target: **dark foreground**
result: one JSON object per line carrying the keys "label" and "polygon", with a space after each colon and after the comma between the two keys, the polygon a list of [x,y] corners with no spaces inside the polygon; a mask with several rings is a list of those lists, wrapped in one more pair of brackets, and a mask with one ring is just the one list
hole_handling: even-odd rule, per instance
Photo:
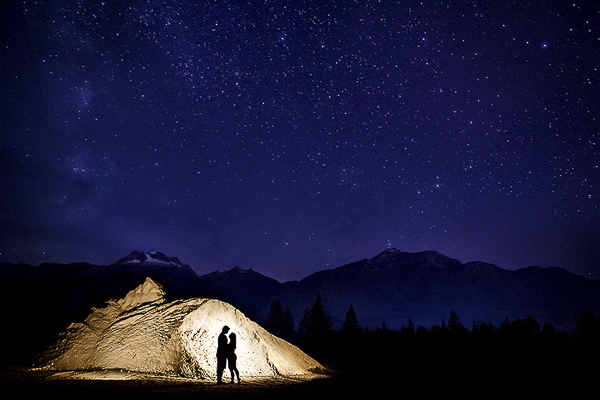
{"label": "dark foreground", "polygon": [[316,395],[331,394],[342,395],[345,391],[336,377],[326,377],[309,380],[297,379],[285,379],[275,380],[271,379],[244,381],[240,384],[229,384],[217,385],[214,381],[179,379],[169,379],[164,377],[125,379],[102,378],[98,379],[56,379],[54,373],[28,370],[21,368],[4,368],[2,372],[0,381],[3,393],[10,393],[12,397],[31,399],[37,398],[78,399],[100,398],[111,400],[117,399],[158,398],[186,398],[209,399],[227,398],[264,399],[304,399]]}
{"label": "dark foreground", "polygon": [[214,381],[138,375],[120,371],[97,371],[87,375],[97,379],[81,379],[85,374],[58,373],[59,379],[55,373],[20,368],[0,367],[0,384],[3,394],[11,393],[9,398],[43,399],[47,398],[88,400],[92,398],[115,399],[181,398],[210,399],[238,398],[267,400],[272,399],[290,400],[297,399],[374,400],[412,396],[431,398],[444,398],[453,395],[470,398],[541,398],[549,395],[553,398],[585,398],[598,395],[598,380],[600,376],[600,334],[582,335],[583,329],[576,336],[546,330],[524,329],[519,324],[514,332],[505,329],[482,329],[436,332],[413,331],[397,332],[383,330],[346,337],[341,336],[301,344],[332,373],[313,379],[279,379],[245,380],[242,371],[242,383],[217,386]]}
{"label": "dark foreground", "polygon": [[597,392],[598,364],[594,363],[588,367],[563,365],[557,369],[540,371],[536,363],[519,365],[507,370],[489,369],[484,365],[463,368],[449,360],[446,364],[423,368],[410,369],[405,367],[380,369],[375,365],[365,365],[365,373],[338,374],[310,380],[272,380],[244,381],[240,384],[226,384],[218,386],[214,382],[201,380],[139,379],[128,380],[108,379],[50,379],[51,373],[14,368],[3,368],[0,381],[3,393],[9,393],[11,398],[17,398],[94,399],[138,399],[158,398],[179,399],[184,398],[207,399],[241,398],[246,399],[336,399],[371,400],[374,396],[383,398],[408,396],[435,397],[453,394],[468,398],[495,397],[567,396],[572,397]]}

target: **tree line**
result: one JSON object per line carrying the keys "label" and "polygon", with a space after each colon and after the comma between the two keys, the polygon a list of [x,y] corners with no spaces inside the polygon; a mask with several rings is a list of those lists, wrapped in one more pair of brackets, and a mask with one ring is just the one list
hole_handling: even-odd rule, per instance
{"label": "tree line", "polygon": [[285,311],[280,300],[275,300],[271,305],[265,326],[268,331],[285,339],[302,338],[323,339],[333,335],[349,336],[372,333],[396,333],[403,336],[428,336],[435,335],[468,336],[488,336],[496,334],[521,337],[542,336],[548,337],[555,336],[573,336],[587,343],[600,345],[600,317],[588,310],[583,312],[578,319],[576,329],[571,333],[558,331],[553,325],[545,323],[541,325],[535,318],[529,316],[512,320],[507,319],[498,326],[484,322],[475,322],[470,329],[464,326],[456,312],[451,311],[447,321],[442,319],[439,325],[435,325],[430,328],[414,325],[409,317],[407,325],[398,330],[388,329],[384,322],[381,327],[373,329],[363,328],[359,324],[354,308],[350,305],[341,328],[337,331],[334,330],[332,318],[325,309],[321,296],[317,296],[313,305],[305,311],[296,331],[294,319],[288,307]]}
{"label": "tree line", "polygon": [[437,360],[453,359],[454,365],[476,369],[476,365],[494,365],[499,369],[501,365],[515,367],[536,365],[537,370],[554,367],[561,368],[600,356],[600,317],[590,311],[585,311],[579,316],[576,327],[573,332],[560,331],[550,324],[540,324],[534,317],[525,317],[512,320],[507,319],[498,326],[484,322],[476,322],[470,328],[463,325],[458,315],[452,310],[447,320],[442,319],[439,324],[431,327],[415,326],[410,319],[401,329],[390,329],[383,325],[374,329],[360,327],[354,308],[350,305],[340,330],[334,330],[331,316],[327,313],[321,297],[317,296],[313,305],[305,311],[296,329],[289,309],[284,309],[279,299],[272,303],[267,320],[266,330],[295,344],[325,364],[344,369],[356,370],[359,364],[376,362],[388,368],[398,369],[397,360],[410,360],[411,363],[401,364],[402,368],[410,368]]}

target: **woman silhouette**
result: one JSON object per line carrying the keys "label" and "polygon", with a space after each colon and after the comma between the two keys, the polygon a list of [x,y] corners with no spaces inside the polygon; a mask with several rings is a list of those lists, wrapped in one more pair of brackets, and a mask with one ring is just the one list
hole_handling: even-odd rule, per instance
{"label": "woman silhouette", "polygon": [[232,332],[229,336],[230,341],[228,345],[227,360],[231,375],[231,383],[234,383],[234,377],[237,376],[238,383],[240,383],[240,378],[236,363],[237,357],[235,353],[236,347],[236,335]]}

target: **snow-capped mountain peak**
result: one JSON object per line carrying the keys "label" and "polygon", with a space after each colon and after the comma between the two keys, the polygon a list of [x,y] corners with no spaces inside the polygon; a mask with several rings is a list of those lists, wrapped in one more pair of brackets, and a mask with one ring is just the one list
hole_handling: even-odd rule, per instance
{"label": "snow-capped mountain peak", "polygon": [[186,266],[181,263],[179,259],[175,257],[167,257],[164,253],[154,250],[152,250],[145,252],[137,250],[132,252],[127,256],[121,259],[112,265],[134,264],[149,265],[159,265],[181,267]]}

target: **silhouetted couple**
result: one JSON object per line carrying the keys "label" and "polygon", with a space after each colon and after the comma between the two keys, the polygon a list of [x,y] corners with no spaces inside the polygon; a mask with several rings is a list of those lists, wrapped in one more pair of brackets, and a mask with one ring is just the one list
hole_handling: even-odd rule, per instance
{"label": "silhouetted couple", "polygon": [[226,366],[228,365],[231,375],[231,383],[234,383],[234,379],[237,375],[237,382],[240,383],[239,371],[237,369],[236,363],[237,357],[235,353],[236,347],[236,336],[233,332],[229,334],[229,338],[226,336],[229,331],[229,326],[224,326],[221,333],[218,338],[217,357],[217,384],[222,384],[222,376]]}

